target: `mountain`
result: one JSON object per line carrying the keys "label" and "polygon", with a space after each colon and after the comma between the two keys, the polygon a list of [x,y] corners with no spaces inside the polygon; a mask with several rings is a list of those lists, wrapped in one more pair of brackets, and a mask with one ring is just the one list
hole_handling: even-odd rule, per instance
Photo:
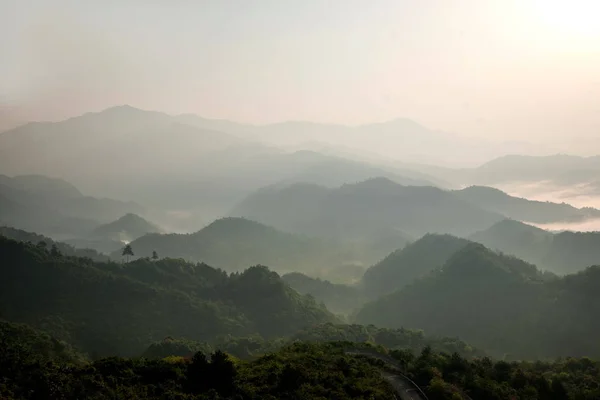
{"label": "mountain", "polygon": [[[456,163],[464,161],[465,157],[476,162],[484,162],[494,157],[517,151],[530,150],[531,146],[526,143],[499,143],[464,137],[456,134],[430,129],[410,119],[398,118],[383,122],[353,126],[317,123],[306,121],[290,121],[265,125],[255,125],[241,124],[224,120],[213,120],[191,115],[178,116],[180,121],[204,129],[216,129],[249,140],[262,142],[281,147],[297,146],[309,142],[318,142],[324,145],[353,149],[358,153],[374,153],[381,157],[412,162],[431,163]],[[447,148],[453,148],[452,154],[448,153]]]}
{"label": "mountain", "polygon": [[161,229],[157,226],[149,222],[143,218],[133,213],[128,213],[113,222],[96,227],[92,233],[93,236],[120,240],[129,242],[146,234],[151,233],[160,233]]}
{"label": "mountain", "polygon": [[109,221],[129,212],[143,212],[143,208],[138,204],[131,202],[125,202],[103,198],[96,198],[82,195],[77,188],[64,180],[40,176],[21,176],[9,177],[0,175],[0,202],[3,206],[0,210],[0,223],[53,236],[66,237],[88,233],[100,223]]}
{"label": "mountain", "polygon": [[560,154],[548,156],[537,156],[509,155],[498,158],[483,164],[474,171],[475,179],[479,181],[493,181],[497,183],[508,181],[539,181],[550,180],[556,183],[565,184],[571,184],[585,182],[596,179],[600,170],[600,156],[584,157]]}
{"label": "mountain", "polygon": [[403,166],[438,178],[456,185],[496,185],[494,184],[545,182],[560,186],[586,185],[597,181],[600,170],[600,156],[584,157],[561,154],[542,156],[510,154],[500,156],[489,161],[483,162],[480,166],[467,168],[450,168],[424,164],[406,163]]}
{"label": "mountain", "polygon": [[600,258],[600,232],[570,232],[552,233],[514,220],[504,220],[483,231],[477,232],[469,238],[474,241],[481,243],[490,248],[498,250],[508,254],[514,255],[537,265],[541,268],[560,274],[565,274],[577,272],[597,263]]}
{"label": "mountain", "polygon": [[209,340],[218,335],[228,334],[239,335],[259,334],[266,337],[281,336],[310,325],[336,320],[329,312],[309,298],[300,295],[284,283],[278,275],[263,267],[252,267],[239,274],[231,275],[203,264],[188,264],[182,260],[166,259],[155,261],[141,259],[124,265],[113,263],[96,263],[86,259],[52,254],[36,246],[0,237],[0,311],[7,320],[26,323],[43,329],[87,352],[103,355],[139,354],[151,343],[170,335],[190,338],[194,340]]}
{"label": "mountain", "polygon": [[283,275],[282,280],[287,283],[290,287],[302,294],[309,294],[314,297],[317,301],[324,303],[327,308],[335,313],[347,315],[351,314],[354,310],[359,308],[365,301],[363,293],[356,287],[348,285],[333,283],[329,281],[310,277],[301,273],[295,272]]}
{"label": "mountain", "polygon": [[[456,336],[494,354],[508,354],[512,357],[553,357],[569,354],[573,347],[566,342],[564,348],[549,346],[545,336],[553,336],[542,321],[552,313],[554,300],[558,292],[552,288],[557,277],[542,273],[534,266],[516,258],[498,254],[479,244],[471,243],[454,253],[438,271],[391,294],[366,305],[356,316],[357,323],[371,323],[381,326],[393,327],[408,326],[423,329],[433,335]],[[596,345],[588,347],[589,354],[599,354],[600,348]],[[587,330],[587,335],[592,336],[595,332]],[[552,324],[559,324],[560,320],[553,320]]]}
{"label": "mountain", "polygon": [[[328,269],[347,264],[353,264],[362,260],[376,258],[381,250],[377,247],[370,248],[341,243],[331,240],[319,240],[301,235],[287,233],[263,224],[242,218],[223,218],[215,221],[196,233],[190,234],[149,234],[141,237],[130,243],[137,257],[150,256],[154,250],[162,257],[173,257],[202,262],[230,271],[237,271],[245,268],[249,265],[262,264],[281,272],[302,271],[309,273],[326,275]],[[114,252],[113,257],[120,258],[120,252]]]}
{"label": "mountain", "polygon": [[467,245],[470,241],[449,235],[428,234],[417,241],[393,252],[381,261],[368,269],[362,279],[362,287],[369,297],[377,298],[400,289],[427,275],[444,264],[450,256]]}
{"label": "mountain", "polygon": [[432,187],[403,186],[385,178],[376,178],[353,184],[348,184],[332,189],[312,184],[295,184],[281,187],[277,186],[264,188],[249,196],[232,211],[230,215],[246,217],[287,231],[321,236],[362,238],[383,230],[403,232],[414,237],[436,232],[465,235],[488,226],[503,219],[501,215],[484,210],[447,191]]}
{"label": "mountain", "polygon": [[[188,115],[172,116],[158,112],[140,110],[129,106],[119,106],[54,123],[31,123],[0,134],[0,171],[13,175],[31,174],[60,176],[90,194],[143,201],[145,205],[179,213],[192,211],[196,219],[212,220],[250,193],[261,187],[288,180],[294,181],[312,179],[319,183],[335,185],[361,180],[374,176],[385,176],[405,184],[434,184],[425,174],[399,168],[313,152],[290,152],[261,141],[245,132],[263,128],[221,121],[212,121]],[[282,137],[288,133],[277,128]]]}
{"label": "mountain", "polygon": [[490,187],[476,186],[473,186],[453,192],[463,199],[484,209],[501,214],[512,219],[536,223],[569,222],[580,221],[595,218],[600,218],[600,210],[589,208],[585,208],[579,209],[565,203],[560,204],[548,202],[534,201],[522,198],[511,196],[500,190]]}
{"label": "mountain", "polygon": [[109,257],[93,249],[89,248],[79,248],[63,242],[56,241],[46,236],[10,227],[0,226],[0,235],[13,240],[21,242],[28,242],[44,249],[50,249],[54,244],[57,248],[59,252],[67,256],[84,257],[90,258],[95,261],[108,261]]}
{"label": "mountain", "polygon": [[177,159],[177,166],[186,165],[196,159],[200,153],[225,147],[240,141],[224,133],[200,129],[174,121],[172,117],[163,113],[140,110],[129,106],[120,106],[54,123],[31,123],[0,134],[0,170],[10,174],[44,174],[63,177],[79,184],[83,183],[80,178],[101,177],[119,178],[125,174],[133,175],[158,173],[169,169],[170,165],[164,162],[169,159]]}

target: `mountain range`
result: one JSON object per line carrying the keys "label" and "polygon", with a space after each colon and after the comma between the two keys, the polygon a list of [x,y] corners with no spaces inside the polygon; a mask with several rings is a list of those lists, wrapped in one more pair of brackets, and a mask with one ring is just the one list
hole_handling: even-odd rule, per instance
{"label": "mountain range", "polygon": [[560,274],[574,273],[580,271],[589,266],[598,264],[600,259],[600,232],[568,232],[553,233],[513,220],[504,220],[485,230],[472,234],[470,239],[507,254],[511,254],[535,264],[541,268]]}
{"label": "mountain range", "polygon": [[[406,243],[406,239],[399,237],[397,241],[389,241],[389,237],[383,237],[378,244],[377,237],[361,243],[333,240],[320,240],[303,235],[285,232],[257,222],[242,218],[223,218],[213,222],[199,231],[191,234],[147,234],[129,243],[137,257],[149,257],[154,250],[162,257],[175,257],[197,262],[203,262],[228,271],[240,271],[251,265],[262,264],[281,272],[303,271],[316,275],[326,276],[330,269],[347,265],[367,265],[397,247]],[[120,259],[120,251],[112,253],[113,259]]]}
{"label": "mountain range", "polygon": [[459,337],[496,355],[511,358],[537,358],[567,356],[598,356],[600,349],[594,339],[599,332],[597,324],[591,323],[599,304],[596,288],[600,276],[598,267],[591,267],[574,275],[559,278],[554,275],[540,272],[536,267],[516,258],[496,253],[479,244],[470,243],[452,254],[441,266],[408,285],[363,307],[356,316],[357,323],[370,323],[391,328],[405,326],[424,329],[433,334]]}
{"label": "mountain range", "polygon": [[0,225],[8,225],[49,235],[55,237],[70,237],[84,234],[90,231],[103,222],[108,222],[130,212],[142,213],[144,210],[139,204],[108,199],[85,196],[75,187],[65,180],[36,175],[28,175],[11,177],[0,175]]}

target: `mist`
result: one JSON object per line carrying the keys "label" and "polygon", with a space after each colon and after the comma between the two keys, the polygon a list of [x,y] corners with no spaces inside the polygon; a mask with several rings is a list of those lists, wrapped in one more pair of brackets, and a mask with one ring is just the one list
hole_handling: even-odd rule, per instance
{"label": "mist", "polygon": [[0,289],[0,398],[261,399],[591,399],[600,397],[600,325],[596,322],[600,305],[600,111],[600,4],[593,0],[454,1],[354,0],[141,1],[0,0]]}

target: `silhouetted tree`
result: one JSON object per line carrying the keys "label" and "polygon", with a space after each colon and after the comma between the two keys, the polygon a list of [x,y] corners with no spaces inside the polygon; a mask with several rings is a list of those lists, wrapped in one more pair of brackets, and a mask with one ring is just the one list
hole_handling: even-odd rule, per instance
{"label": "silhouetted tree", "polygon": [[127,261],[128,262],[129,262],[129,258],[130,256],[134,256],[134,253],[132,248],[130,244],[127,244],[124,248],[122,254],[122,255],[126,257]]}
{"label": "silhouetted tree", "polygon": [[47,243],[45,241],[41,241],[37,243],[37,247],[44,250],[47,250]]}
{"label": "silhouetted tree", "polygon": [[58,248],[56,244],[52,244],[50,252],[51,256],[55,257],[59,257],[63,255],[62,254]]}
{"label": "silhouetted tree", "polygon": [[157,252],[154,250],[153,249],[152,255],[152,259],[154,260],[158,260],[159,257]]}

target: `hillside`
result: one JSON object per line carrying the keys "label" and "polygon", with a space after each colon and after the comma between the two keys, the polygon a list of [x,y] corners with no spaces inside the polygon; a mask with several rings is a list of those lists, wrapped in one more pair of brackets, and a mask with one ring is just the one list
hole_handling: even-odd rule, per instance
{"label": "hillside", "polygon": [[370,298],[377,298],[397,290],[428,274],[443,265],[449,257],[469,243],[469,241],[449,235],[428,234],[417,241],[393,252],[378,263],[369,268],[365,273],[362,279],[362,287]]}
{"label": "hillside", "polygon": [[590,289],[598,284],[598,267],[590,268],[576,275],[570,275],[563,278],[541,273],[532,265],[515,258],[495,253],[478,244],[470,244],[453,255],[438,272],[365,306],[357,315],[357,322],[392,327],[409,326],[423,329],[433,335],[456,336],[478,347],[497,355],[512,358],[535,358],[588,355],[594,357],[600,356],[600,348],[594,338],[598,336],[598,326],[592,322],[599,303],[596,293]]}
{"label": "hillside", "polygon": [[157,226],[141,217],[135,214],[129,213],[114,221],[97,227],[92,231],[92,236],[129,242],[142,236],[149,233],[160,233],[161,229]]}
{"label": "hillside", "polygon": [[0,237],[0,311],[4,318],[42,328],[86,352],[103,355],[124,355],[139,354],[151,343],[170,335],[199,340],[210,340],[218,335],[229,334],[238,335],[259,334],[268,337],[285,335],[312,324],[334,320],[333,316],[310,299],[302,296],[289,287],[274,273],[263,267],[252,267],[240,274],[230,275],[205,265],[188,264],[181,260],[166,259],[155,262],[140,260],[123,265],[112,263],[95,263],[85,259],[55,255],[35,246]]}
{"label": "hillside", "polygon": [[62,180],[40,176],[18,176],[12,177],[0,176],[0,202],[3,206],[0,210],[0,224],[7,225],[58,237],[69,237],[87,234],[99,224],[113,220],[124,214],[131,212],[141,213],[144,209],[138,204],[131,202],[125,202],[103,198],[96,198],[82,195],[74,186]]}
{"label": "hillside", "polygon": [[539,267],[560,274],[565,274],[577,272],[597,263],[600,258],[600,232],[569,232],[553,233],[516,221],[506,220],[500,222],[485,230],[473,234],[469,239],[483,244],[487,247],[513,255],[535,264]]}
{"label": "hillside", "polygon": [[54,244],[59,252],[66,256],[85,257],[89,258],[95,261],[108,261],[109,257],[91,248],[78,248],[63,242],[56,241],[46,236],[18,229],[10,227],[0,226],[0,235],[13,240],[21,242],[28,242],[45,249],[51,249]]}
{"label": "hillside", "polygon": [[480,186],[473,186],[460,190],[454,192],[455,194],[467,201],[489,211],[504,215],[508,218],[535,223],[567,222],[582,221],[588,219],[600,217],[600,210],[589,208],[579,209],[565,203],[560,204],[556,203],[536,201],[511,196],[495,188]]}
{"label": "hillside", "polygon": [[364,295],[360,289],[356,287],[342,284],[338,284],[325,280],[310,277],[300,273],[294,272],[282,276],[282,280],[287,283],[290,287],[302,294],[309,294],[315,298],[318,302],[324,303],[327,308],[335,313],[348,315],[361,306],[365,301]]}
{"label": "hillside", "polygon": [[399,230],[414,237],[437,232],[464,235],[491,225],[504,218],[498,214],[484,210],[465,201],[451,193],[432,187],[402,186],[384,178],[376,178],[353,184],[347,184],[335,189],[331,189],[315,185],[299,184],[282,187],[271,187],[263,189],[246,198],[229,215],[246,217],[287,231],[323,236],[346,237],[367,237],[375,232],[383,230]]}
{"label": "hillside", "polygon": [[[150,234],[139,238],[130,243],[137,257],[149,257],[154,250],[162,257],[172,257],[195,261],[204,262],[229,271],[235,271],[243,269],[250,265],[263,264],[282,272],[301,271],[326,276],[328,270],[345,265],[351,265],[357,262],[367,262],[378,257],[382,249],[376,246],[363,246],[340,243],[334,240],[319,240],[301,235],[287,233],[263,224],[242,218],[224,218],[215,221],[198,232],[191,234]],[[120,252],[114,252],[113,258],[120,258]]]}

